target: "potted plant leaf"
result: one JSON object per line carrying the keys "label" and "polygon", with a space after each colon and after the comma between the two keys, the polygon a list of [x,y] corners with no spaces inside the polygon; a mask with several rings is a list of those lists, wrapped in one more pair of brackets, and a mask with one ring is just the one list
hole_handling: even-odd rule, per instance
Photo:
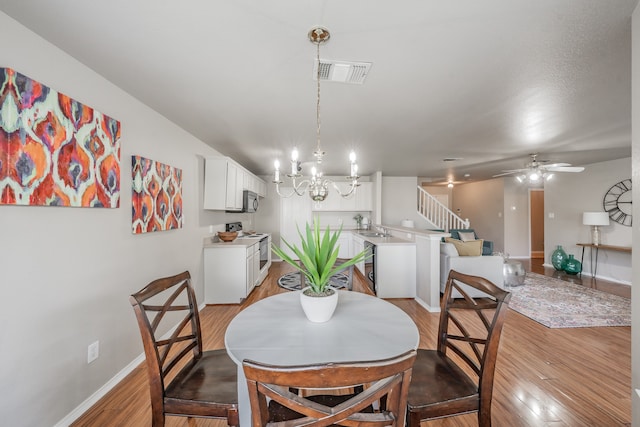
{"label": "potted plant leaf", "polygon": [[[290,256],[279,247],[273,244],[272,249],[277,256],[304,274],[310,286],[304,287],[301,293],[301,302],[306,315],[312,322],[321,322],[329,320],[337,305],[338,294],[336,290],[329,286],[329,281],[332,276],[342,270],[363,260],[367,257],[366,250],[361,252],[350,259],[336,266],[339,250],[338,239],[342,231],[342,226],[336,231],[332,233],[329,226],[322,234],[318,220],[314,220],[313,228],[307,223],[304,235],[297,226],[298,232],[301,239],[301,248],[288,242],[283,238],[281,239],[284,243],[298,258],[299,262]],[[330,312],[318,316],[310,315],[309,311],[320,305],[327,305]]]}

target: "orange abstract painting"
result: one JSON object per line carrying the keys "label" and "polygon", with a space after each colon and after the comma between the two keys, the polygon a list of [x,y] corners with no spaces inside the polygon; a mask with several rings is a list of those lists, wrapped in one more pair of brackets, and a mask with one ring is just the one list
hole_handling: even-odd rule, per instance
{"label": "orange abstract painting", "polygon": [[0,204],[11,205],[32,205],[118,208],[120,199],[120,122],[9,68],[0,68]]}
{"label": "orange abstract painting", "polygon": [[134,234],[182,228],[183,221],[182,208],[182,170],[139,156],[132,156],[132,230]]}

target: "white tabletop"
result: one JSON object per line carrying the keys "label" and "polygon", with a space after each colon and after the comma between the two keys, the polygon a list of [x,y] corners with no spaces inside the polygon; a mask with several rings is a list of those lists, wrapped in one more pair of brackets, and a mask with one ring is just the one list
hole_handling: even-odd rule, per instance
{"label": "white tabletop", "polygon": [[306,319],[299,301],[299,290],[277,295],[258,301],[239,313],[230,323],[225,334],[226,351],[238,366],[238,389],[241,426],[250,426],[250,411],[245,379],[242,368],[242,360],[249,359],[263,363],[288,366],[319,363],[379,360],[396,356],[419,346],[419,333],[415,324],[407,314],[394,305],[381,299],[361,293],[348,291],[339,291],[339,302],[333,317],[326,323],[312,323]]}

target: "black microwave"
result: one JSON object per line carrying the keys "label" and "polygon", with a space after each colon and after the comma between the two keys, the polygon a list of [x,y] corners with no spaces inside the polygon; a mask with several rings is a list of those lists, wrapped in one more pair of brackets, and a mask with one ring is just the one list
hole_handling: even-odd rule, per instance
{"label": "black microwave", "polygon": [[258,195],[254,192],[247,190],[243,190],[243,207],[242,212],[255,213],[258,209],[259,204],[258,199]]}

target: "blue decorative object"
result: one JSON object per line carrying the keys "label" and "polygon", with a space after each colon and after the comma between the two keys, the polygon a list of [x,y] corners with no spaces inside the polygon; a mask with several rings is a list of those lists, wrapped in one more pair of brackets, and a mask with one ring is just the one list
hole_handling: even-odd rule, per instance
{"label": "blue decorative object", "polygon": [[575,259],[573,254],[569,254],[567,259],[564,265],[564,270],[567,274],[574,275],[575,275],[581,272],[582,267],[581,262],[576,259]]}
{"label": "blue decorative object", "polygon": [[566,253],[563,249],[561,245],[558,245],[556,250],[552,253],[551,257],[551,261],[554,268],[559,271],[564,271],[564,265],[568,257]]}

